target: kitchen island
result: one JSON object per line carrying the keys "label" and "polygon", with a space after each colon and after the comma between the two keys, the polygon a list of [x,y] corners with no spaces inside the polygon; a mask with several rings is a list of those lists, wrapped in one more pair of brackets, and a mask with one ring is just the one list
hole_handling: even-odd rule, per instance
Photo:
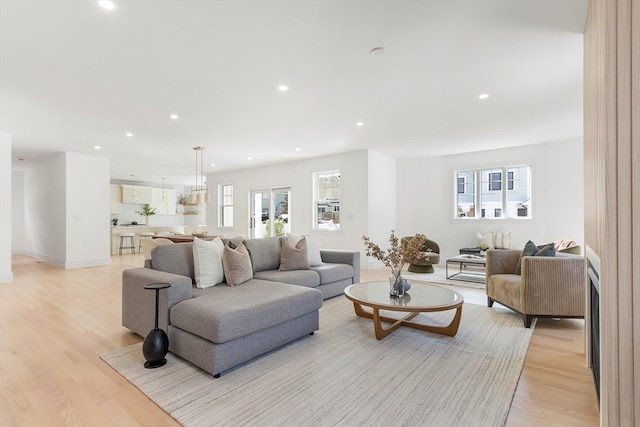
{"label": "kitchen island", "polygon": [[[151,232],[158,234],[164,232],[176,234],[184,234],[185,230],[185,225],[168,225],[160,226],[138,225],[119,225],[111,227],[111,255],[118,255],[120,243],[120,234],[125,233],[134,233],[135,235],[134,240],[136,251],[139,246],[140,233]],[[128,250],[123,252],[128,254],[132,252]]]}

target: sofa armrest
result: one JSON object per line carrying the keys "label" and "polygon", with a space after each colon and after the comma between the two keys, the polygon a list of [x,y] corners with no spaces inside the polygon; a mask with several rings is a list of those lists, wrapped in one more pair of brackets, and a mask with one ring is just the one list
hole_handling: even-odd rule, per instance
{"label": "sofa armrest", "polygon": [[166,331],[169,320],[169,311],[171,307],[179,302],[192,297],[192,281],[190,277],[183,276],[146,268],[135,268],[122,271],[122,325],[143,337],[154,327],[155,315],[155,291],[143,289],[145,285],[156,283],[170,283],[171,287],[159,292],[158,327]]}
{"label": "sofa armrest", "polygon": [[354,271],[354,275],[351,283],[360,283],[360,251],[336,250],[320,249],[321,258],[324,263],[338,263],[351,265]]}
{"label": "sofa armrest", "polygon": [[580,256],[558,254],[556,257],[538,257],[528,256],[522,258],[522,286],[521,299],[525,313],[545,315],[583,316],[585,311],[586,270],[584,257]]}
{"label": "sofa armrest", "polygon": [[513,274],[517,263],[520,258],[521,250],[488,250],[486,253],[487,260],[486,261],[486,277],[496,274]]}

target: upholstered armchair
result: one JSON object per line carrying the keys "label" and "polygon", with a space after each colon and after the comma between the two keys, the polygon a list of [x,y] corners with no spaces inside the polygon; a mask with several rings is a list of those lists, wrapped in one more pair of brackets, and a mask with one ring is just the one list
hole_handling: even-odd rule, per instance
{"label": "upholstered armchair", "polygon": [[[427,239],[421,249],[424,254],[423,256],[419,258],[409,265],[408,270],[409,272],[420,273],[433,273],[434,271],[433,265],[440,263],[440,249],[438,244],[431,240]],[[404,245],[408,243],[415,236],[409,236],[401,238],[401,244]]]}
{"label": "upholstered armchair", "polygon": [[524,326],[529,328],[533,319],[537,317],[570,318],[584,318],[585,308],[585,291],[586,287],[584,257],[570,254],[557,253],[555,257],[533,256],[524,256],[521,260],[521,275],[513,273],[520,257],[521,250],[488,250],[487,254],[486,271],[486,285],[487,301],[489,308],[496,301],[524,315]]}

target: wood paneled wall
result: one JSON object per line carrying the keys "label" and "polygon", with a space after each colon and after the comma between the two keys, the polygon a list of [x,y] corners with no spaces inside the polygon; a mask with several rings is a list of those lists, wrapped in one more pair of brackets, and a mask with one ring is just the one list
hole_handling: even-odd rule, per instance
{"label": "wood paneled wall", "polygon": [[585,239],[587,246],[599,256],[601,261],[600,281],[601,339],[601,426],[640,426],[640,140],[640,0],[590,0],[584,43],[585,53],[584,129],[585,187]]}

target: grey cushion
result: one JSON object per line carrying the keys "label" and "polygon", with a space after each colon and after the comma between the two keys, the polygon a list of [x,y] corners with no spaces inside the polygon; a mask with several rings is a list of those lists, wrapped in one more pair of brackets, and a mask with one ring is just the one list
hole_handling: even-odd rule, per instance
{"label": "grey cushion", "polygon": [[534,256],[543,256],[554,257],[556,254],[555,248],[553,243],[549,243],[535,253]]}
{"label": "grey cushion", "polygon": [[290,271],[268,270],[266,271],[256,272],[253,278],[267,280],[308,287],[317,287],[320,283],[320,277],[318,273],[310,270],[296,270]]}
{"label": "grey cushion", "polygon": [[326,264],[319,266],[315,267],[311,267],[311,270],[319,274],[320,280],[320,285],[335,282],[346,279],[350,279],[354,276],[354,271],[352,266],[347,264]]}
{"label": "grey cushion", "polygon": [[554,243],[550,243],[545,245],[539,249],[530,239],[526,244],[522,252],[514,271],[514,274],[520,275],[521,271],[522,257],[527,256],[541,256],[554,257],[556,254]]}
{"label": "grey cushion", "polygon": [[268,270],[278,269],[280,264],[281,250],[280,239],[277,237],[270,237],[266,238],[247,239],[243,243],[250,252],[254,271],[256,272]]}
{"label": "grey cushion", "polygon": [[322,294],[314,289],[253,279],[240,286],[235,287],[219,286],[208,288],[206,294],[184,301],[172,307],[170,316],[172,325],[192,333],[215,343],[224,343],[269,328],[318,309],[322,306]]}
{"label": "grey cushion", "polygon": [[521,260],[523,256],[531,256],[535,255],[538,251],[538,249],[536,245],[530,239],[525,245],[521,253],[520,258],[517,263],[516,265],[513,273],[519,275],[521,274]]}
{"label": "grey cushion", "polygon": [[153,269],[161,271],[189,277],[194,280],[193,245],[191,242],[166,245],[159,245],[151,250],[152,259],[151,264]]}
{"label": "grey cushion", "polygon": [[306,239],[302,237],[295,246],[286,239],[281,239],[281,259],[279,269],[280,271],[303,270],[309,269],[310,265],[308,257]]}
{"label": "grey cushion", "polygon": [[234,249],[228,245],[224,247],[222,258],[225,280],[228,286],[233,286],[238,285],[250,280],[253,276],[253,272],[251,262],[248,251],[244,245],[240,244]]}

